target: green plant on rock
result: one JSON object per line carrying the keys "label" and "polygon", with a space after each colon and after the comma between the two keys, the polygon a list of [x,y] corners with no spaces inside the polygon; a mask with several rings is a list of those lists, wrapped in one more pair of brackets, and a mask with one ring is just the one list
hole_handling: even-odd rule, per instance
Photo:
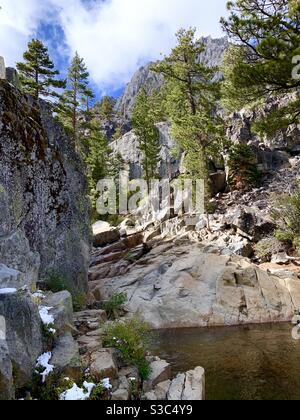
{"label": "green plant on rock", "polygon": [[249,145],[242,144],[234,145],[230,148],[228,161],[229,177],[228,181],[231,188],[240,190],[244,190],[250,187],[258,186],[261,180],[261,175],[257,167],[257,159],[255,154]]}
{"label": "green plant on rock", "polygon": [[110,398],[110,392],[104,387],[102,383],[98,383],[93,389],[89,398],[88,399],[88,400],[93,401],[102,401],[109,400]]}
{"label": "green plant on rock", "polygon": [[276,194],[273,195],[271,200],[273,205],[272,215],[273,219],[277,224],[278,228],[275,234],[276,238],[280,241],[292,245],[299,255],[300,253],[300,184],[299,182],[294,192],[290,193]]}
{"label": "green plant on rock", "polygon": [[142,380],[147,380],[151,373],[150,363],[146,360],[147,348],[150,334],[150,330],[148,325],[140,320],[137,316],[133,318],[124,320],[116,321],[107,327],[106,332],[106,337],[103,344],[107,347],[113,347],[120,351],[125,362],[138,368],[140,376]]}
{"label": "green plant on rock", "polygon": [[113,295],[112,296],[108,301],[103,304],[103,308],[106,312],[109,319],[115,319],[119,318],[120,314],[123,309],[124,306],[128,300],[128,297],[126,293],[117,293]]}
{"label": "green plant on rock", "polygon": [[46,282],[47,286],[52,293],[57,293],[63,291],[68,291],[72,296],[73,308],[76,313],[82,310],[86,307],[86,295],[84,294],[77,293],[73,285],[61,275],[54,271],[49,271]]}
{"label": "green plant on rock", "polygon": [[264,238],[255,245],[255,253],[261,262],[270,262],[273,255],[279,253],[282,247],[282,244],[280,243],[276,237],[273,236],[271,237]]}

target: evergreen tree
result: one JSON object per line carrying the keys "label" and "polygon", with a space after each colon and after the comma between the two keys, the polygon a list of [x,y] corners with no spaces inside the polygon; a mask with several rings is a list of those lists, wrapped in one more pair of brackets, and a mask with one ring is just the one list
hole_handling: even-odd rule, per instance
{"label": "evergreen tree", "polygon": [[229,111],[240,109],[246,106],[256,106],[273,97],[285,97],[290,94],[290,102],[283,107],[270,112],[265,121],[259,124],[259,128],[271,134],[280,128],[284,128],[293,123],[298,123],[300,115],[300,101],[299,94],[300,80],[299,73],[295,76],[296,64],[300,62],[300,4],[298,0],[239,0],[227,3],[230,14],[229,19],[222,19],[222,26],[234,43],[227,53],[224,63],[225,82],[223,87],[224,103]]}
{"label": "evergreen tree", "polygon": [[217,100],[219,96],[219,84],[212,82],[216,69],[207,67],[199,62],[199,57],[205,50],[202,40],[195,39],[195,29],[185,30],[181,29],[177,34],[178,45],[172,50],[171,54],[160,63],[153,66],[153,70],[162,74],[165,79],[164,93],[165,97],[166,111],[170,118],[173,126],[173,136],[180,146],[186,153],[186,165],[188,176],[192,179],[205,179],[207,195],[210,195],[209,166],[209,156],[214,153],[223,140],[223,122],[217,112]]}
{"label": "evergreen tree", "polygon": [[95,109],[96,113],[98,113],[101,119],[108,121],[109,121],[113,118],[114,114],[115,99],[111,97],[107,96],[104,96],[99,103],[96,104]]}
{"label": "evergreen tree", "polygon": [[99,181],[107,176],[109,171],[109,156],[111,152],[108,144],[108,140],[104,134],[101,130],[100,123],[95,120],[92,121],[90,128],[90,134],[88,138],[88,151],[86,159],[88,170],[88,178],[90,190],[91,192],[95,192],[97,184]]}
{"label": "evergreen tree", "polygon": [[157,122],[156,117],[155,107],[153,107],[153,97],[148,95],[143,87],[138,94],[133,112],[132,123],[135,133],[139,139],[140,143],[140,149],[143,154],[143,163],[142,163],[145,174],[145,178],[149,185],[151,179],[154,179],[157,175],[157,168],[159,161],[160,148],[159,139],[159,133],[155,123]]}
{"label": "evergreen tree", "polygon": [[17,63],[17,68],[20,75],[20,79],[24,92],[31,94],[37,99],[41,97],[57,97],[59,96],[55,89],[64,88],[66,82],[55,78],[60,73],[56,70],[54,70],[54,64],[49,55],[47,47],[38,39],[34,39],[28,43],[28,49],[23,56],[25,61]]}
{"label": "evergreen tree", "polygon": [[67,78],[68,85],[60,101],[58,115],[60,120],[66,129],[71,135],[77,148],[80,148],[80,143],[79,138],[83,135],[83,131],[87,128],[87,123],[90,117],[89,111],[89,101],[93,99],[93,94],[89,86],[89,73],[83,59],[76,53],[71,63],[68,73],[68,80]]}

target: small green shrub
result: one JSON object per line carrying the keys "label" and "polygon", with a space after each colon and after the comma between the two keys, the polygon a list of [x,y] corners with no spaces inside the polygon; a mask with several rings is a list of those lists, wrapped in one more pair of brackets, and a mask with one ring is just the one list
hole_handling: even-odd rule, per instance
{"label": "small green shrub", "polygon": [[229,169],[229,184],[233,189],[244,190],[250,187],[255,187],[259,185],[261,181],[261,175],[257,167],[257,158],[250,146],[243,144],[239,144],[237,145],[233,145],[230,150],[229,155],[228,165]]}
{"label": "small green shrub", "polygon": [[125,362],[138,368],[140,376],[142,380],[147,380],[151,373],[150,365],[146,358],[148,341],[149,341],[150,330],[147,324],[136,317],[131,319],[116,321],[107,327],[106,332],[106,337],[103,344],[107,347],[112,347],[117,349],[120,351]]}
{"label": "small green shrub", "polygon": [[79,312],[85,309],[87,304],[87,298],[85,294],[73,294],[72,297],[73,302],[73,306],[74,312]]}
{"label": "small green shrub", "polygon": [[48,287],[53,293],[57,293],[66,290],[70,290],[70,286],[66,280],[60,275],[54,272],[49,273],[49,274],[46,282]]}
{"label": "small green shrub", "polygon": [[109,301],[108,301],[103,304],[103,308],[106,312],[109,319],[115,319],[119,318],[120,314],[123,309],[124,306],[128,300],[128,297],[126,293],[117,293],[112,296]]}
{"label": "small green shrub", "polygon": [[296,188],[294,192],[287,194],[288,193],[278,194],[274,194],[271,199],[273,206],[272,214],[273,220],[277,223],[278,227],[275,233],[276,238],[281,242],[283,242],[292,245],[299,255],[300,253],[300,182]]}
{"label": "small green shrub", "polygon": [[43,345],[44,349],[50,350],[52,349],[54,345],[55,335],[54,330],[55,332],[55,327],[53,324],[47,325],[43,324],[42,327],[42,335]]}
{"label": "small green shrub", "polygon": [[109,400],[110,398],[110,392],[104,387],[102,383],[99,383],[94,387],[88,400],[94,401],[98,401]]}
{"label": "small green shrub", "polygon": [[261,262],[267,262],[271,261],[272,255],[276,254],[282,250],[282,245],[278,240],[277,238],[273,237],[267,237],[258,242],[255,246],[255,252],[256,256],[260,259]]}
{"label": "small green shrub", "polygon": [[73,307],[74,311],[77,312],[81,311],[81,310],[85,309],[86,305],[86,295],[84,294],[78,294],[74,289],[74,288],[64,277],[57,273],[53,272],[52,272],[48,274],[48,277],[46,283],[48,287],[53,293],[56,293],[67,290],[72,295]]}

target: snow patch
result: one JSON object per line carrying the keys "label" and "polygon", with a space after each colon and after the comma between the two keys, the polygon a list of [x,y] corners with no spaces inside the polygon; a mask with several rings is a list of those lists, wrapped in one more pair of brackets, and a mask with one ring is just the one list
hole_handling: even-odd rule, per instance
{"label": "snow patch", "polygon": [[17,292],[17,289],[13,288],[2,288],[4,289],[0,289],[0,295],[9,294],[13,294]]}
{"label": "snow patch", "polygon": [[54,323],[54,317],[51,315],[49,313],[50,310],[54,308],[52,307],[50,307],[40,306],[39,309],[40,316],[42,320],[43,324],[47,326],[55,324]]}
{"label": "snow patch", "polygon": [[60,400],[63,401],[82,401],[87,400],[90,396],[92,391],[95,387],[96,385],[92,383],[84,382],[83,384],[83,388],[79,388],[75,383],[72,388],[64,392],[60,395]]}
{"label": "snow patch", "polygon": [[36,291],[32,296],[37,299],[41,299],[41,300],[45,299],[46,296],[45,295],[42,291]]}
{"label": "snow patch", "polygon": [[102,385],[103,387],[108,390],[112,389],[112,385],[110,383],[110,379],[108,378],[104,379],[103,378]]}
{"label": "snow patch", "polygon": [[40,373],[41,372],[36,371],[36,373],[40,374],[42,377],[42,382],[44,383],[46,379],[46,378],[55,368],[53,365],[49,364],[50,361],[52,357],[52,353],[50,352],[42,354],[39,358],[38,358],[36,366],[38,368],[44,368],[44,371]]}

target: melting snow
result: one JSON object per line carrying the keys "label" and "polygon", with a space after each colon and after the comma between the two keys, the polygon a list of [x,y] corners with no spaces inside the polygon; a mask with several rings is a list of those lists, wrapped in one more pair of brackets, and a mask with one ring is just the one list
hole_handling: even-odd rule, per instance
{"label": "melting snow", "polygon": [[[40,374],[42,377],[43,383],[45,382],[46,378],[55,368],[54,366],[49,364],[49,360],[50,361],[52,357],[52,353],[50,352],[46,353],[45,353],[40,356],[37,361],[36,367],[40,367],[44,368],[44,371],[41,373]],[[36,371],[36,373],[40,373],[38,372]]]}
{"label": "melting snow", "polygon": [[103,378],[102,385],[105,389],[109,390],[113,387],[112,386],[110,383],[110,379],[108,378],[104,379]]}
{"label": "melting snow", "polygon": [[83,388],[79,388],[75,383],[72,388],[64,392],[60,395],[60,400],[63,401],[82,401],[86,400],[90,397],[91,393],[95,386],[95,384],[91,383],[84,382],[83,384]]}
{"label": "melting snow", "polygon": [[4,289],[0,289],[0,293],[1,295],[4,294],[2,295],[7,294],[13,294],[17,292],[17,289],[13,288],[2,288]]}
{"label": "melting snow", "polygon": [[54,308],[50,307],[40,306],[39,309],[40,316],[44,325],[48,326],[52,324],[54,324],[54,317],[51,315],[49,313],[50,310]]}
{"label": "melting snow", "polygon": [[40,299],[44,299],[46,297],[44,293],[41,291],[36,291],[32,296],[35,298]]}

